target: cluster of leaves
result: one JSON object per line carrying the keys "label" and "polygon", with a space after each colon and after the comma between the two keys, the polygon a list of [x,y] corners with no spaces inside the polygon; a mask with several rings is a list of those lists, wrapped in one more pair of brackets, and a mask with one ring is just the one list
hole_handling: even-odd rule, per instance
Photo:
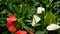
{"label": "cluster of leaves", "polygon": [[[56,23],[57,21],[56,19],[58,19],[59,22],[59,19],[60,19],[60,14],[59,13],[60,13],[60,8],[59,7],[60,7],[60,1],[59,0],[0,0],[0,29],[1,29],[1,31],[4,34],[6,33],[7,34],[8,33],[9,34],[10,33],[5,26],[7,22],[6,22],[6,19],[9,16],[9,13],[13,13],[17,19],[18,18],[18,24],[19,24],[18,28],[20,28],[20,29],[24,29],[28,31],[30,30],[36,33],[35,34],[40,34],[41,33],[41,34],[45,34],[45,32],[47,32],[46,29],[45,29],[47,25],[51,24],[51,23]],[[42,13],[42,14],[40,14],[38,16],[42,18],[41,22],[37,24],[42,24],[42,25],[37,25],[34,27],[31,26],[33,15],[36,14],[36,11],[38,11],[36,10],[37,9],[37,7],[40,7],[41,6],[45,8],[45,12]],[[54,16],[54,15],[56,15]],[[41,31],[41,30],[43,30]],[[47,21],[48,20],[48,21]],[[41,28],[42,28],[42,29]],[[58,31],[59,32],[59,31]],[[60,34],[60,33],[59,34]]]}

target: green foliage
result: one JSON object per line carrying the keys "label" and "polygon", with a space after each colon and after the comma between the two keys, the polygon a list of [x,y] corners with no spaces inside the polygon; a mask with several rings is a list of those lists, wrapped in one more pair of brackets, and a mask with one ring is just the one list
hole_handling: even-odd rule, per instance
{"label": "green foliage", "polygon": [[44,20],[43,24],[46,25],[53,24],[51,23],[56,23],[56,16],[52,14],[54,13],[50,12],[48,13],[44,16]]}
{"label": "green foliage", "polygon": [[34,34],[45,34],[46,32],[46,30],[42,30],[44,31],[36,31],[36,33]]}
{"label": "green foliage", "polygon": [[[9,13],[13,13],[14,15],[17,19],[18,27],[19,29],[23,29],[24,31],[24,28],[27,32],[31,30],[33,32],[36,34],[46,34],[44,33],[48,31],[40,31],[40,30],[44,30],[45,29],[46,30],[46,26],[53,23],[57,23],[57,22],[60,17],[60,0],[0,0],[0,29],[2,29],[2,32],[1,30],[2,34],[10,34],[8,33],[12,34],[7,30],[7,27],[5,31],[5,26],[7,22],[6,19],[7,18],[9,17]],[[35,15],[35,14],[39,16],[40,18],[41,16],[41,21],[34,26],[35,27],[31,26],[33,15]],[[41,6],[45,8],[45,12],[40,13],[42,14],[38,14],[36,13],[37,11],[37,7],[41,7]],[[59,29],[57,32],[60,34],[59,31],[60,33]],[[57,18],[58,18],[58,19],[57,20]],[[59,23],[60,23],[60,22],[59,21]],[[4,28],[2,28],[2,27],[3,27]]]}

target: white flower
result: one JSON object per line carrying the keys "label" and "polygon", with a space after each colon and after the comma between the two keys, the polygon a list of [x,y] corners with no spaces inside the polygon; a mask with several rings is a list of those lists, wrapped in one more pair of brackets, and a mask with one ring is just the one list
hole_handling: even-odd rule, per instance
{"label": "white flower", "polygon": [[52,25],[47,26],[47,30],[50,31],[55,30],[59,28],[60,28],[60,26],[59,26],[55,24],[50,24]]}
{"label": "white flower", "polygon": [[45,11],[45,8],[41,7],[38,7],[37,10],[37,14],[39,14],[43,12],[41,11]]}
{"label": "white flower", "polygon": [[32,26],[36,26],[34,25],[40,21],[42,19],[37,16],[35,14],[33,17]]}

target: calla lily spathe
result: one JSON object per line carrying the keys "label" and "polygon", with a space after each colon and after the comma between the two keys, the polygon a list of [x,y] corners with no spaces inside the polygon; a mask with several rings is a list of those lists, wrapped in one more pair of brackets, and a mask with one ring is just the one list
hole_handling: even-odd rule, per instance
{"label": "calla lily spathe", "polygon": [[45,8],[41,7],[38,7],[37,10],[37,14],[39,14],[43,12],[41,11],[45,11]]}
{"label": "calla lily spathe", "polygon": [[60,28],[60,26],[59,26],[55,24],[50,24],[52,25],[48,25],[47,28],[48,31],[53,31]]}
{"label": "calla lily spathe", "polygon": [[36,26],[34,25],[39,22],[41,19],[41,18],[36,15],[33,16],[32,26]]}

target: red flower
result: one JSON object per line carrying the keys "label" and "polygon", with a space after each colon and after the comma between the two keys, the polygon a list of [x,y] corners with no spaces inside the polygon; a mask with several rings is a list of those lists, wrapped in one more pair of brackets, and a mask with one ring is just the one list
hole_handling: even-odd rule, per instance
{"label": "red flower", "polygon": [[15,32],[16,30],[16,29],[12,24],[9,28],[8,26],[8,30],[11,32]]}
{"label": "red flower", "polygon": [[10,13],[9,19],[8,17],[7,20],[8,24],[7,22],[6,26],[10,32],[15,32],[16,30],[17,25],[16,20],[17,20],[14,16],[14,15]]}
{"label": "red flower", "polygon": [[20,30],[15,33],[16,34],[27,34],[27,32],[25,31]]}
{"label": "red flower", "polygon": [[17,23],[15,22],[8,22],[6,25],[6,27],[11,27],[9,26],[14,25],[14,27],[17,27]]}
{"label": "red flower", "polygon": [[14,16],[14,15],[10,13],[10,15],[8,19],[7,17],[7,22],[13,22],[17,20]]}

